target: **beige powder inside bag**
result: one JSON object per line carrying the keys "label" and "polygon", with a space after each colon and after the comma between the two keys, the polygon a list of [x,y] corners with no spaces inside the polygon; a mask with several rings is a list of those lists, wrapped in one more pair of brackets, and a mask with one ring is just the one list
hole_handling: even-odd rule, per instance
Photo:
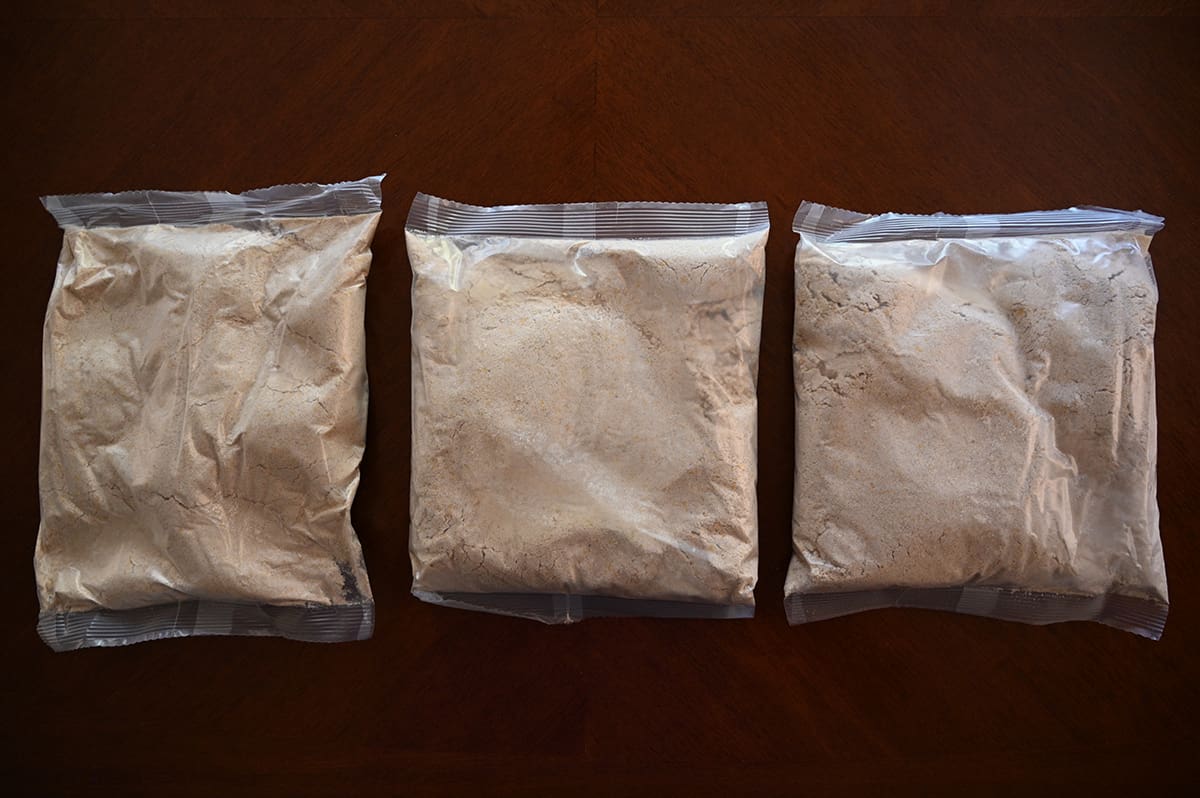
{"label": "beige powder inside bag", "polygon": [[364,440],[367,403],[363,349],[364,288],[378,213],[189,226],[68,227],[45,325],[45,379],[40,475],[42,513],[35,562],[43,618],[96,610],[123,610],[188,600],[281,606],[370,604],[371,592],[350,516]]}
{"label": "beige powder inside bag", "polygon": [[[793,560],[785,586],[788,597],[902,588],[995,587],[1077,597],[1127,596],[1165,605],[1167,594],[1155,498],[1155,438],[1153,340],[1157,290],[1148,265],[1149,236],[1130,232],[1104,232],[1065,236],[829,243],[803,238],[797,248],[795,350],[797,463]],[[892,601],[924,601],[915,594],[896,593]],[[1022,620],[1054,620],[1036,612]]]}
{"label": "beige powder inside bag", "polygon": [[[712,239],[596,240],[433,235],[409,231],[408,248],[414,271],[412,553],[415,593],[433,601],[457,594],[561,594],[751,607],[757,568],[755,394],[766,232]],[[495,609],[495,603],[459,595],[460,602]]]}

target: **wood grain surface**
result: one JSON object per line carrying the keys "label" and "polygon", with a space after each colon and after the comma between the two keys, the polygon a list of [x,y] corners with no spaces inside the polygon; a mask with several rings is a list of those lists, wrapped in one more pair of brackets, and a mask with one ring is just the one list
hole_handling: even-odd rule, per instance
{"label": "wood grain surface", "polygon": [[[758,794],[871,793],[883,790],[1107,794],[1198,780],[1200,547],[1196,544],[1200,340],[1199,31],[1190,3],[813,2],[578,0],[407,2],[93,2],[6,10],[0,34],[4,118],[0,199],[5,447],[2,463],[7,532],[0,539],[0,601],[6,620],[0,705],[2,768],[12,794]],[[1156,643],[1091,623],[1036,627],[923,611],[882,611],[790,629],[781,610],[792,500],[791,215],[802,198],[865,211],[1010,211],[1090,204],[1149,210],[1168,219],[1152,250],[1161,290],[1157,351],[1160,428],[1160,505],[1173,606],[1164,638]],[[284,182],[346,180],[388,171],[367,301],[371,421],[355,518],[379,607],[373,640],[327,647],[275,639],[189,639],[55,655],[38,639],[31,561],[39,514],[37,484],[41,326],[61,237],[38,195],[140,188],[241,190]],[[772,220],[760,375],[761,563],[757,617],[749,621],[595,620],[563,627],[434,607],[412,599],[406,546],[409,467],[409,272],[401,228],[416,190],[482,204],[624,199],[769,202]]]}

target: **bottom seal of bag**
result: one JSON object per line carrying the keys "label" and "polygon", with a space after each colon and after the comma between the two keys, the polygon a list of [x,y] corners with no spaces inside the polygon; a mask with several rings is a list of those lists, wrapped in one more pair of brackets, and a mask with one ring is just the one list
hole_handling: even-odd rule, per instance
{"label": "bottom seal of bag", "polygon": [[68,651],[82,648],[122,646],[158,639],[212,635],[253,636],[275,636],[307,642],[338,642],[369,639],[374,628],[374,604],[281,606],[197,600],[121,610],[101,609],[79,612],[46,612],[39,616],[38,633],[54,651]]}
{"label": "bottom seal of bag", "polygon": [[993,586],[963,586],[938,588],[896,588],[849,592],[792,594],[785,597],[785,607],[789,623],[796,625],[875,609],[894,608],[932,609],[1041,625],[1069,621],[1094,621],[1155,640],[1161,638],[1169,608],[1164,603],[1125,594],[1080,595],[1025,591]]}
{"label": "bottom seal of bag", "polygon": [[437,592],[414,590],[413,595],[426,602],[439,605],[519,617],[554,624],[571,623],[593,617],[626,617],[631,616],[673,618],[716,619],[740,619],[753,617],[755,608],[753,604],[737,605],[681,601],[636,599],[596,595],[529,593],[495,593]]}

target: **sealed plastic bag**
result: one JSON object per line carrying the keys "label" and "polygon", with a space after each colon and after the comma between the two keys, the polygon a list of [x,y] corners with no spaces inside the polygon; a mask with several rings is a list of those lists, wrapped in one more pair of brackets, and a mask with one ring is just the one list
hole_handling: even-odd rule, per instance
{"label": "sealed plastic bag", "polygon": [[46,197],[43,202],[64,230],[64,242],[45,322],[40,478],[42,517],[35,557],[42,638],[56,650],[128,644],[158,638],[210,634],[277,635],[314,642],[365,639],[373,629],[373,604],[361,551],[349,519],[364,442],[367,400],[363,314],[371,240],[379,218],[381,177],[347,183],[279,186],[240,194],[154,191]]}
{"label": "sealed plastic bag", "polygon": [[786,585],[787,617],[796,624],[890,605],[931,608],[1037,623],[1091,619],[1156,639],[1167,616],[1167,592],[1155,493],[1156,432],[1153,343],[1157,291],[1147,250],[1163,219],[1143,213],[1090,208],[1005,215],[868,216],[806,202],[796,214],[795,370],[797,463],[793,529],[794,554]]}
{"label": "sealed plastic bag", "polygon": [[756,383],[768,217],[765,204],[609,203],[479,208],[418,194],[407,223],[407,243],[413,270],[413,437],[410,546],[416,595],[425,601],[558,622],[615,614],[699,617],[752,616],[757,567],[756,474]]}

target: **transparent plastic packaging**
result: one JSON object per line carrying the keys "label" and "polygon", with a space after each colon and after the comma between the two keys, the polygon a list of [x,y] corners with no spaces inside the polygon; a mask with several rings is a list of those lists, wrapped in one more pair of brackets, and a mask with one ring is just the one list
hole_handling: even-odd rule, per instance
{"label": "transparent plastic packaging", "polygon": [[1156,440],[1153,343],[1157,291],[1148,251],[1163,219],[1145,213],[1093,208],[1001,215],[866,215],[806,202],[796,213],[795,374],[797,455],[792,557],[784,603],[792,624],[885,607],[931,608],[1040,624],[1090,619],[1157,640],[1166,622],[1168,599],[1155,490]]}
{"label": "transparent plastic packaging", "polygon": [[42,201],[63,229],[64,241],[45,321],[43,400],[39,475],[42,515],[34,561],[40,603],[39,634],[55,650],[124,645],[153,639],[194,635],[267,635],[326,642],[369,638],[375,609],[360,546],[349,519],[364,444],[367,401],[363,315],[371,242],[381,211],[381,176],[352,182],[279,186],[242,193],[149,191],[46,197]]}
{"label": "transparent plastic packaging", "polygon": [[412,338],[413,433],[410,548],[415,594],[423,601],[556,622],[608,615],[732,618],[751,616],[757,571],[756,466],[756,384],[768,218],[765,204],[612,203],[476,207],[418,194],[407,222],[407,244],[414,275]]}

